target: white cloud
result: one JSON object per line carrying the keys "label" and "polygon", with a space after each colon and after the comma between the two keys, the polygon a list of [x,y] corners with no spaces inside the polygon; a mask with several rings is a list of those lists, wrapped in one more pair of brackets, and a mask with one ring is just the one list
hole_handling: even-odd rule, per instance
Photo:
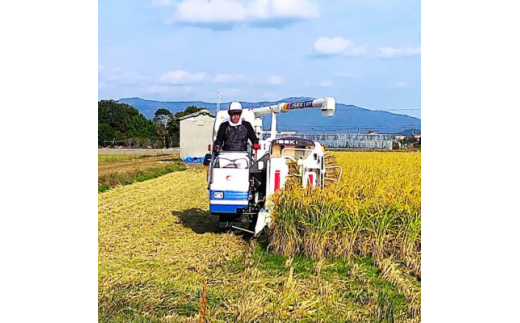
{"label": "white cloud", "polygon": [[256,1],[256,3],[261,3],[264,7],[269,7],[271,4],[271,13],[273,17],[277,17],[298,18],[302,18],[306,19],[319,17],[319,10],[317,5],[315,2],[307,0],[273,0],[269,1]]}
{"label": "white cloud", "polygon": [[379,49],[379,56],[383,58],[389,58],[403,56],[409,56],[420,55],[421,51],[421,47],[413,48],[408,47],[406,48],[397,48],[387,47],[383,47]]}
{"label": "white cloud", "polygon": [[265,80],[265,84],[270,85],[281,85],[285,83],[285,79],[281,76],[275,75],[269,75]]}
{"label": "white cloud", "polygon": [[183,0],[177,6],[176,17],[175,21],[183,23],[200,24],[231,24],[241,22],[247,23],[270,22],[275,19],[303,19],[316,18],[320,16],[319,10],[317,4],[311,0],[209,0]]}
{"label": "white cloud", "polygon": [[111,84],[124,84],[129,85],[138,84],[146,81],[146,77],[137,73],[138,72],[130,71],[120,68],[110,68],[102,65],[98,65],[98,80],[101,82],[105,82],[106,85]]}
{"label": "white cloud", "polygon": [[159,6],[169,6],[171,4],[171,0],[152,0],[152,5]]}
{"label": "white cloud", "polygon": [[215,0],[211,1],[199,0],[185,0],[178,3],[176,17],[178,21],[190,23],[217,23],[242,21],[245,17],[245,9],[243,5],[235,1],[225,0]]}
{"label": "white cloud", "polygon": [[234,83],[243,81],[244,79],[243,75],[239,74],[219,74],[215,76],[216,77],[212,80],[216,83]]}
{"label": "white cloud", "polygon": [[313,47],[315,52],[322,54],[331,55],[340,54],[349,47],[352,43],[351,41],[340,37],[328,38],[320,37],[315,42]]}
{"label": "white cloud", "polygon": [[182,70],[176,70],[165,73],[160,76],[160,80],[162,83],[173,84],[187,84],[198,83],[206,79],[205,73],[200,73],[192,74],[186,71]]}
{"label": "white cloud", "polygon": [[359,56],[365,53],[365,49],[363,47],[355,46],[353,42],[350,40],[340,37],[329,38],[325,37],[320,37],[314,42],[313,47],[314,54],[328,56],[338,55],[355,56]]}

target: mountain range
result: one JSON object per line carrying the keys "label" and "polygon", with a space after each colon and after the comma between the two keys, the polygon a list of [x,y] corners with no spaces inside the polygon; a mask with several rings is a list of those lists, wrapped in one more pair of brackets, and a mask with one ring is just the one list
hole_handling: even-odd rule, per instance
{"label": "mountain range", "polygon": [[[278,115],[278,131],[295,131],[299,133],[321,133],[325,132],[344,133],[365,133],[371,130],[379,133],[402,134],[421,133],[421,119],[405,115],[396,114],[385,111],[370,110],[352,105],[337,103],[335,115],[331,117],[322,117],[320,109],[303,109],[296,112],[283,113]],[[156,110],[163,108],[168,110],[174,114],[184,110],[189,106],[193,105],[206,108],[214,113],[217,109],[217,103],[213,103],[198,101],[186,101],[164,102],[148,100],[137,98],[124,98],[116,101],[120,103],[125,103],[137,109],[148,119],[152,119]],[[306,97],[293,97],[273,102],[264,101],[260,102],[241,102],[244,108],[265,106],[283,102],[292,102],[313,99]],[[263,119],[264,130],[269,130],[271,118],[269,114]],[[220,102],[220,109],[227,109],[229,102]]]}

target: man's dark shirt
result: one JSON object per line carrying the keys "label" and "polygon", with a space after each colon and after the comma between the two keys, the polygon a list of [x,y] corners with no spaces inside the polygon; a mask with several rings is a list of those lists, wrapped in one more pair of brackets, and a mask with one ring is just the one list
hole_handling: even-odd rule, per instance
{"label": "man's dark shirt", "polygon": [[259,142],[250,123],[244,120],[243,119],[241,124],[237,126],[232,126],[229,121],[222,123],[219,128],[215,142],[215,146],[216,145],[222,146],[224,142],[223,150],[228,151],[247,151],[247,139],[250,139],[253,144]]}

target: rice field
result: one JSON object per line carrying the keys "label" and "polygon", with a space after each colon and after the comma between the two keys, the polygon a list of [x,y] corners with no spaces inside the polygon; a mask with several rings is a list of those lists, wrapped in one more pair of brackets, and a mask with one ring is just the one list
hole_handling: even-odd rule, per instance
{"label": "rice field", "polygon": [[[279,206],[276,212],[276,225],[262,239],[248,240],[232,234],[218,232],[218,218],[209,215],[204,169],[194,168],[126,186],[119,186],[98,195],[98,317],[100,322],[420,322],[420,154],[404,153],[333,153],[344,169],[341,181],[336,188],[331,186],[313,196],[304,191],[282,192],[278,197]],[[310,207],[312,211],[304,211],[304,207]]]}
{"label": "rice field", "polygon": [[139,182],[160,176],[170,172],[179,171],[186,169],[185,165],[179,157],[179,152],[168,153],[170,154],[160,153],[156,153],[152,156],[150,153],[118,154],[98,154],[98,192],[103,192],[119,185],[127,185],[135,182]]}
{"label": "rice field", "polygon": [[409,268],[420,277],[421,217],[421,153],[355,152],[331,153],[331,155],[344,170],[339,183],[329,185],[323,189],[312,189],[294,188],[283,190],[274,197],[276,207],[273,212],[275,225],[270,232],[270,244],[276,251],[286,255],[301,253],[309,257],[319,260],[325,257],[340,258],[348,258],[354,254],[361,255],[370,255],[378,261],[391,256],[407,264]]}

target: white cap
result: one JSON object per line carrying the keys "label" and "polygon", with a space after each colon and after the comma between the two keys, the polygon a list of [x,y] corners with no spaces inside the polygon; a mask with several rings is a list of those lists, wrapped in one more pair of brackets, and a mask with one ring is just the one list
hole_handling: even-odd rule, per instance
{"label": "white cap", "polygon": [[240,102],[234,101],[229,104],[228,113],[232,111],[241,112],[242,112],[242,106]]}

